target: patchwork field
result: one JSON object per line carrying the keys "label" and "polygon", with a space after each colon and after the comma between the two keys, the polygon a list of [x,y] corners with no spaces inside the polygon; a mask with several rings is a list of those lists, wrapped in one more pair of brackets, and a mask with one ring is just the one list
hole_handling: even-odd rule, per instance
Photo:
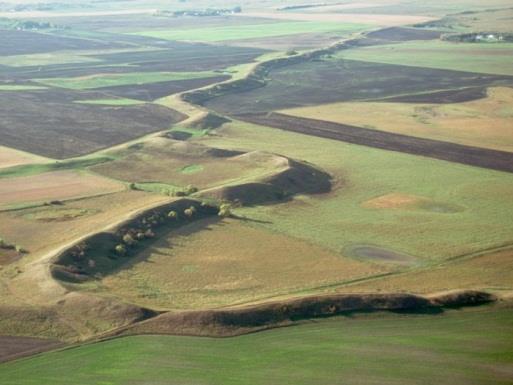
{"label": "patchwork field", "polygon": [[[475,73],[366,62],[333,58],[322,59],[273,69],[268,75],[264,86],[237,93],[231,93],[211,99],[205,103],[206,107],[228,114],[266,112],[288,108],[347,101],[377,100],[387,97],[456,89],[464,87],[477,87],[513,84],[513,77],[501,75],[486,75]],[[340,52],[352,52],[351,48]]]}
{"label": "patchwork field", "polygon": [[101,194],[106,194],[126,189],[123,185],[117,182],[99,176],[71,171],[56,171],[53,172],[30,176],[25,176],[3,179],[0,185],[0,208],[4,208],[15,207],[32,203],[38,203],[50,201],[63,200]]}
{"label": "patchwork field", "polygon": [[513,204],[513,87],[511,7],[507,0],[404,1],[379,0],[298,4],[296,0],[238,2],[131,0],[129,5],[112,0],[35,3],[8,0],[0,5],[0,58],[0,362],[1,385],[46,384],[321,384],[398,385],[402,384],[509,385],[513,371]]}
{"label": "patchwork field", "polygon": [[103,279],[96,290],[100,292],[118,296],[128,301],[153,308],[174,309],[196,309],[214,308],[239,303],[248,302],[278,294],[283,295],[310,287],[323,286],[376,274],[386,271],[385,267],[373,266],[347,258],[307,242],[246,225],[243,220],[227,220],[205,219],[171,232],[135,257],[127,267]]}
{"label": "patchwork field", "polygon": [[[510,307],[451,311],[443,315],[383,315],[342,317],[233,338],[220,339],[165,336],[134,336],[96,343],[0,365],[0,375],[4,378],[5,385],[46,384],[86,385],[106,381],[114,385],[149,381],[169,385],[189,383],[230,384],[269,384],[271,378],[273,383],[318,384],[358,384],[395,383],[424,384],[426,378],[439,384],[497,384],[504,385],[510,383],[510,376],[512,355],[511,342],[513,314]],[[62,377],[62,371],[72,371],[73,375]]]}
{"label": "patchwork field", "polygon": [[406,135],[493,149],[513,152],[513,133],[510,129],[513,125],[513,88],[490,88],[486,98],[468,102],[452,104],[395,103],[383,102],[340,103],[286,110],[282,112],[286,114],[306,118],[317,119]]}

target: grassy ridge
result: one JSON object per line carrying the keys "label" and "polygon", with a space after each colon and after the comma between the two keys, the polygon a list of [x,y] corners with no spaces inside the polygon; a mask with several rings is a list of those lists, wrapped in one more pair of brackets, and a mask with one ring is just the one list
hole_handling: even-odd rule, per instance
{"label": "grassy ridge", "polygon": [[135,34],[143,36],[171,40],[211,41],[219,41],[258,38],[289,35],[304,33],[342,32],[355,32],[363,30],[369,26],[360,24],[328,22],[279,22],[275,23],[262,25],[247,25],[235,26],[213,27],[180,30],[178,29],[157,31],[153,30],[137,32]]}
{"label": "grassy ridge", "polygon": [[443,315],[402,315],[376,314],[369,316],[342,317],[233,338],[223,339],[165,336],[141,336],[122,338],[48,354],[0,365],[0,375],[3,385],[61,385],[124,384],[146,383],[150,377],[152,384],[252,384],[343,385],[388,384],[451,384],[508,384],[510,379],[508,374],[513,360],[513,309],[507,307],[459,311],[450,311]]}
{"label": "grassy ridge", "polygon": [[492,44],[488,43],[455,43],[440,41],[423,41],[396,44],[373,46],[341,51],[336,55],[341,58],[389,64],[452,70],[491,74],[513,75],[513,62],[512,58],[513,44],[509,43]]}

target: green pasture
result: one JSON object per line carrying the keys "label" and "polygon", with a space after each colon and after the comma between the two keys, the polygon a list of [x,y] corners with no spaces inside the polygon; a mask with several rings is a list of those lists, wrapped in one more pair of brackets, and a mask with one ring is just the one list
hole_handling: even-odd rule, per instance
{"label": "green pasture", "polygon": [[129,106],[134,105],[143,104],[146,102],[137,100],[124,98],[121,98],[117,99],[102,99],[86,100],[76,101],[76,103],[83,104],[101,105],[112,106]]}
{"label": "green pasture", "polygon": [[395,315],[389,314],[357,315],[307,322],[295,327],[282,328],[238,337],[218,339],[214,338],[146,335],[121,338],[49,353],[0,365],[0,376],[3,385],[118,385],[138,384],[173,385],[199,384],[220,385],[269,385],[273,384],[316,385],[434,384],[445,385],[511,385],[511,370],[513,363],[513,308],[505,307],[450,311],[439,315]]}
{"label": "green pasture", "polygon": [[42,90],[46,89],[46,87],[31,85],[24,85],[4,84],[0,84],[0,92],[3,91],[27,91]]}
{"label": "green pasture", "polygon": [[141,31],[133,34],[155,38],[171,40],[210,41],[208,42],[260,38],[308,33],[321,33],[326,32],[349,33],[362,31],[369,27],[367,25],[351,23],[290,21],[291,22],[278,22],[265,24],[212,27],[189,29],[155,30]]}
{"label": "green pasture", "polygon": [[397,44],[381,45],[344,50],[340,51],[336,56],[340,58],[380,63],[462,71],[491,74],[506,75],[513,75],[513,43],[466,43],[439,41],[424,41],[420,42],[410,42]]}
{"label": "green pasture", "polygon": [[[361,146],[234,121],[216,134],[198,139],[209,146],[245,150],[264,150],[307,161],[331,174],[334,178],[333,191],[328,194],[298,196],[294,201],[279,204],[237,209],[236,214],[255,220],[247,223],[256,226],[263,226],[270,230],[307,240],[347,255],[347,250],[356,245],[373,245],[413,256],[425,261],[434,261],[457,256],[500,245],[513,243],[513,231],[511,225],[513,210],[510,198],[513,194],[513,174],[474,167],[418,156]],[[361,207],[365,201],[392,193],[399,193],[420,196],[447,207],[459,207],[460,211],[449,213],[426,209],[377,209]]]}
{"label": "green pasture", "polygon": [[73,89],[90,89],[128,85],[140,85],[168,81],[173,81],[213,77],[220,74],[210,71],[202,71],[200,72],[137,72],[118,74],[98,74],[90,76],[67,78],[59,78],[35,79],[39,83],[52,86]]}

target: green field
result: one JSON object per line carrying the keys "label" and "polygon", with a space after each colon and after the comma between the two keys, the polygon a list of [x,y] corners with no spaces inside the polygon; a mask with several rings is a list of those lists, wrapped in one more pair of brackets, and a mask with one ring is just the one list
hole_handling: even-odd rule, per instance
{"label": "green field", "polygon": [[257,38],[291,35],[305,33],[321,33],[326,32],[349,33],[365,30],[368,26],[360,24],[327,22],[294,22],[280,22],[269,24],[247,25],[190,29],[181,30],[177,29],[173,30],[161,30],[157,31],[153,30],[138,32],[134,34],[150,37],[171,40],[207,41],[208,42],[233,40]]}
{"label": "green field", "polygon": [[[315,196],[302,196],[289,203],[239,209],[236,213],[262,222],[253,226],[264,226],[273,231],[304,239],[344,254],[355,245],[374,245],[416,257],[425,262],[456,256],[503,244],[513,243],[513,234],[510,227],[513,208],[509,197],[513,195],[513,174],[505,173],[400,153],[375,149],[238,122],[224,126],[219,135],[200,138],[201,142],[214,147],[245,149],[263,149],[297,159],[306,160],[327,171],[335,177],[335,188],[333,193]],[[426,209],[413,210],[409,208],[389,209],[376,209],[361,207],[366,201],[392,193],[408,194],[425,198],[442,206],[459,208],[456,212],[447,213]]]}
{"label": "green field", "polygon": [[18,85],[0,84],[0,92],[3,91],[26,91],[41,90],[46,89],[46,87],[30,85]]}
{"label": "green field", "polygon": [[119,74],[100,74],[88,76],[71,78],[60,78],[36,79],[37,82],[52,86],[73,89],[91,89],[105,87],[110,87],[135,84],[135,85],[168,81],[173,81],[212,77],[220,75],[211,71],[203,71],[201,72],[138,72]]}
{"label": "green field", "polygon": [[452,70],[491,74],[513,75],[513,43],[458,43],[439,41],[423,41],[421,42],[411,42],[398,44],[382,45],[340,51],[336,56],[341,58],[389,64]]}
{"label": "green field", "polygon": [[143,104],[146,102],[132,99],[118,98],[120,99],[102,99],[88,100],[76,101],[76,103],[85,104],[101,105],[120,106],[127,106],[134,105]]}
{"label": "green field", "polygon": [[163,385],[208,384],[212,385],[247,384],[257,385],[284,384],[304,385],[437,384],[463,385],[510,384],[513,358],[513,308],[490,308],[461,311],[450,311],[443,315],[404,315],[376,314],[369,316],[342,317],[238,337],[222,339],[168,336],[139,336],[122,338],[38,356],[0,365],[0,377],[3,385],[101,385],[156,384]]}

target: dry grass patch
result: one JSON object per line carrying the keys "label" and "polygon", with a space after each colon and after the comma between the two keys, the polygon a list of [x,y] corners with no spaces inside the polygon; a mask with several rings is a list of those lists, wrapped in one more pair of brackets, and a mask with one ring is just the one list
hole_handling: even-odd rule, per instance
{"label": "dry grass patch", "polygon": [[433,20],[431,17],[411,15],[392,15],[370,14],[347,14],[325,13],[298,13],[258,12],[246,12],[240,15],[243,16],[258,17],[274,19],[302,21],[321,22],[359,23],[364,24],[368,24],[371,26],[392,26],[407,25],[421,23]]}
{"label": "dry grass patch", "polygon": [[19,244],[30,251],[28,258],[32,255],[40,255],[87,234],[99,230],[120,219],[128,213],[167,201],[167,197],[136,191],[123,191],[118,193],[69,201],[62,205],[54,205],[11,211],[0,212],[0,237],[7,239],[12,243]]}
{"label": "dry grass patch", "polygon": [[39,163],[47,159],[38,156],[13,149],[6,147],[0,146],[0,169],[15,166],[39,162]]}
{"label": "dry grass patch", "polygon": [[101,288],[106,292],[148,307],[185,309],[210,308],[251,301],[294,292],[378,273],[385,269],[347,258],[304,241],[250,226],[234,219],[225,220],[218,223],[211,219],[199,221],[170,233],[168,237],[158,241],[150,248],[140,253],[131,266],[104,279]]}
{"label": "dry grass patch", "polygon": [[466,259],[459,260],[449,264],[444,264],[385,278],[361,283],[341,288],[341,292],[373,292],[377,291],[390,292],[404,291],[418,293],[429,293],[441,291],[461,289],[494,290],[513,290],[513,248],[491,252]]}
{"label": "dry grass patch", "polygon": [[6,208],[34,202],[42,202],[56,200],[63,200],[121,191],[125,188],[122,184],[103,177],[76,171],[57,171],[34,175],[3,179],[0,185],[0,208]]}
{"label": "dry grass patch", "polygon": [[503,87],[497,87],[488,89],[488,94],[486,98],[468,102],[451,104],[431,104],[364,102],[350,103],[339,103],[285,110],[286,114],[307,118],[312,118],[412,136],[445,141],[466,145],[513,152],[513,99],[513,88]]}

